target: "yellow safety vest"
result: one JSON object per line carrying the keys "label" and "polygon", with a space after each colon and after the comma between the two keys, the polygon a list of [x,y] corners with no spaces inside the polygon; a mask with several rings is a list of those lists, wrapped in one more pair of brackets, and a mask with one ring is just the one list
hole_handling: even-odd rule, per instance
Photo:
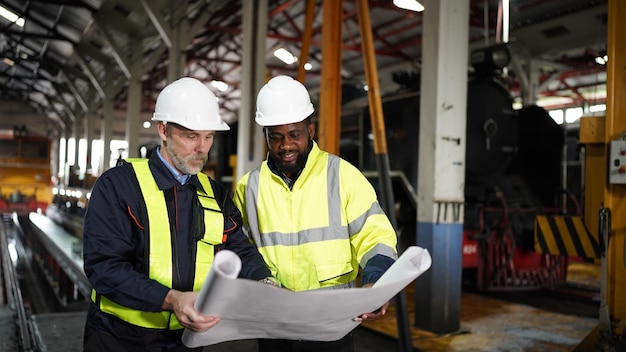
{"label": "yellow safety vest", "polygon": [[379,204],[373,187],[360,171],[346,161],[337,156],[321,151],[315,142],[304,169],[290,190],[283,180],[269,169],[266,161],[243,177],[237,184],[234,201],[241,212],[250,237],[265,259],[272,273],[284,287],[294,291],[300,291],[323,288],[353,287],[358,273],[359,265],[364,266],[373,255],[382,254],[396,259],[396,233]]}
{"label": "yellow safety vest", "polygon": [[[134,169],[146,205],[149,228],[149,251],[148,276],[167,287],[172,287],[172,255],[170,225],[164,194],[159,188],[149,168],[147,159],[127,159]],[[203,189],[199,188],[197,190],[199,201],[204,210],[204,222],[205,226],[204,237],[197,244],[197,250],[195,264],[194,291],[199,291],[205,278],[209,271],[214,258],[214,246],[223,243],[224,218],[218,203],[215,198],[208,176],[198,172],[197,176]],[[173,313],[168,311],[156,312],[149,312],[137,310],[118,304],[92,290],[91,298],[93,302],[99,302],[99,307],[102,312],[111,314],[131,324],[147,328],[164,329],[183,329]]]}

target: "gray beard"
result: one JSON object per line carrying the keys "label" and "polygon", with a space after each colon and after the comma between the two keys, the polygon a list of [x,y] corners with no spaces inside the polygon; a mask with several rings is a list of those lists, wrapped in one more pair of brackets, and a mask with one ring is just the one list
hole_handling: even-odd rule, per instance
{"label": "gray beard", "polygon": [[168,146],[166,148],[171,158],[174,167],[180,171],[184,174],[192,175],[199,173],[202,169],[208,158],[208,156],[203,157],[204,161],[200,167],[193,167],[189,165],[188,161],[195,159],[199,155],[192,155],[184,158],[179,156],[173,149]]}

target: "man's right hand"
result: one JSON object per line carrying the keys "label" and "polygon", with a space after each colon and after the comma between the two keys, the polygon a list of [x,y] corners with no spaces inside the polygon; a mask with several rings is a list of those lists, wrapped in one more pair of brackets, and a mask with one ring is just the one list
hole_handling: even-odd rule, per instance
{"label": "man's right hand", "polygon": [[172,311],[182,326],[196,332],[204,332],[217,325],[220,319],[219,317],[204,315],[197,311],[194,307],[195,302],[198,296],[198,292],[184,292],[171,289],[168,293],[162,305],[163,310]]}

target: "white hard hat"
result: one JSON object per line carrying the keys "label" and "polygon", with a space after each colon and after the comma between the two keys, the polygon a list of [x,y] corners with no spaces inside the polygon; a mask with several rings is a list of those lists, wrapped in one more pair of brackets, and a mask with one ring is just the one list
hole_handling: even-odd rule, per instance
{"label": "white hard hat", "polygon": [[158,96],[152,120],[175,123],[191,130],[200,131],[208,130],[213,131],[219,131],[230,130],[229,126],[223,122],[219,114],[219,108],[216,96],[205,84],[194,78],[184,77],[173,82],[164,88]]}
{"label": "white hard hat", "polygon": [[296,123],[302,121],[314,112],[308,91],[301,83],[288,76],[282,75],[274,77],[270,80],[262,87],[257,96],[257,108],[255,120],[260,126],[272,126]]}

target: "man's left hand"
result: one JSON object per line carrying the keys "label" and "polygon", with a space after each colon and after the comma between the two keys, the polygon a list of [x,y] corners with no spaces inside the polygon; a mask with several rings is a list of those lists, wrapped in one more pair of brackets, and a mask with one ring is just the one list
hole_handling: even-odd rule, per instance
{"label": "man's left hand", "polygon": [[[379,319],[386,314],[388,308],[390,304],[388,300],[383,306],[376,310],[372,312],[362,314],[356,318],[352,319],[356,322],[362,322],[373,321]],[[367,284],[362,287],[369,287],[373,286],[373,284]]]}

